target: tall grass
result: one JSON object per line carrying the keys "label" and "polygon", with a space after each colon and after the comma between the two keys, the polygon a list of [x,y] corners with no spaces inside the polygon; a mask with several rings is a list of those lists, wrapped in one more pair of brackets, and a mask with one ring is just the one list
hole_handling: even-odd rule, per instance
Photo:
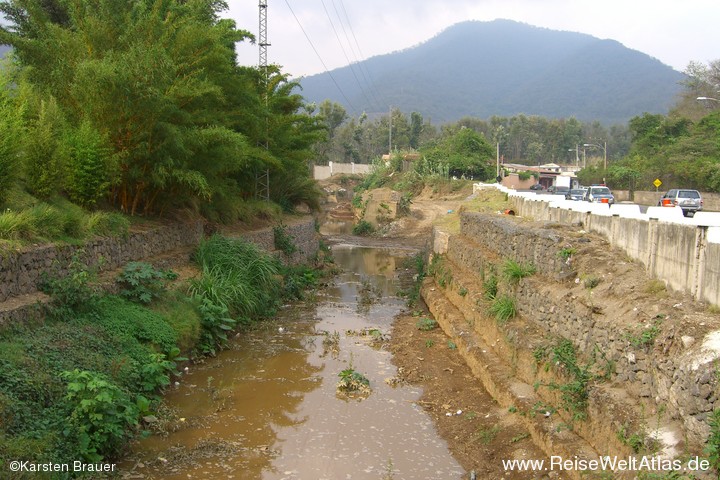
{"label": "tall grass", "polygon": [[66,202],[57,206],[46,203],[41,203],[22,210],[14,210],[8,209],[0,213],[0,240],[29,241],[80,240],[95,235],[127,235],[129,222],[125,217],[117,213],[98,212],[90,213],[75,205]]}
{"label": "tall grass", "polygon": [[216,235],[200,244],[195,257],[202,270],[202,277],[192,281],[190,289],[192,294],[210,300],[213,304],[226,307],[231,314],[243,321],[270,316],[276,309],[281,289],[280,272],[280,264],[277,259],[265,253],[254,245],[241,239],[232,239]]}

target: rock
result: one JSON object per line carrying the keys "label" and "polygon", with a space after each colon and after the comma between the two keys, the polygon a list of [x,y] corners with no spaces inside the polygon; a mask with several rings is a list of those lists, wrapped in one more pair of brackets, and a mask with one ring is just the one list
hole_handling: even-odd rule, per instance
{"label": "rock", "polygon": [[691,336],[685,335],[684,334],[681,338],[683,345],[686,349],[690,348],[695,342],[695,338]]}

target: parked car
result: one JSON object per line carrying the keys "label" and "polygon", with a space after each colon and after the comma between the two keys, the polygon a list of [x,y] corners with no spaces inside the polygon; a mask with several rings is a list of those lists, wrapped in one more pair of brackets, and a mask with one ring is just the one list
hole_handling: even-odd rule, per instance
{"label": "parked car", "polygon": [[581,201],[584,199],[585,192],[585,189],[570,189],[568,193],[565,196],[566,200]]}
{"label": "parked car", "polygon": [[589,187],[585,194],[584,200],[595,203],[607,203],[611,205],[614,204],[615,200],[610,190],[607,186],[602,186],[594,185]]}
{"label": "parked car", "polygon": [[663,195],[658,203],[659,206],[680,206],[685,216],[693,216],[698,211],[702,210],[703,206],[703,201],[701,195],[697,190],[685,189],[671,189]]}
{"label": "parked car", "polygon": [[543,190],[544,188],[540,183],[536,183],[530,187],[530,190],[536,191]]}

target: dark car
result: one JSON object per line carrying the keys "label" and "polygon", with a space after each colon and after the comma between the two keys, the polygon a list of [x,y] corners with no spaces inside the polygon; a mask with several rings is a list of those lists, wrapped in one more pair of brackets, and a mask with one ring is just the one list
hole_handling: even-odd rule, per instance
{"label": "dark car", "polygon": [[590,202],[597,203],[607,203],[611,205],[614,204],[615,200],[611,192],[607,186],[597,185],[592,185],[585,193],[585,200]]}
{"label": "dark car", "polygon": [[672,189],[663,195],[658,203],[659,206],[680,206],[685,216],[693,216],[698,211],[702,210],[703,205],[703,201],[700,194],[697,190],[685,189]]}
{"label": "dark car", "polygon": [[570,190],[570,188],[566,186],[557,186],[556,188],[555,186],[554,194],[558,195],[562,195],[567,196]]}
{"label": "dark car", "polygon": [[585,189],[571,189],[564,197],[568,200],[578,201],[582,201],[584,197],[585,193]]}
{"label": "dark car", "polygon": [[543,190],[544,188],[540,183],[536,183],[530,187],[530,190],[536,191]]}

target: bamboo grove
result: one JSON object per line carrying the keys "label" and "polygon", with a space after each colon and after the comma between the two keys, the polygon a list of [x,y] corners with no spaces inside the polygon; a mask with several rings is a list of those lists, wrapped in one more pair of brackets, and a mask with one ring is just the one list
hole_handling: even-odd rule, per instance
{"label": "bamboo grove", "polygon": [[318,198],[308,167],[313,145],[327,136],[321,118],[308,114],[294,82],[275,65],[265,70],[236,64],[235,43],[255,41],[251,33],[237,28],[234,21],[220,17],[227,3],[217,0],[12,0],[0,2],[0,11],[9,22],[0,28],[0,43],[13,46],[13,53],[3,68],[0,96],[0,197],[18,183],[35,197],[43,199],[62,195],[85,207],[108,206],[130,214],[159,214],[178,209],[194,209],[211,218],[231,220],[240,203],[256,196],[258,174],[268,171],[274,188],[270,189],[271,200],[287,208],[303,201],[313,206]]}

